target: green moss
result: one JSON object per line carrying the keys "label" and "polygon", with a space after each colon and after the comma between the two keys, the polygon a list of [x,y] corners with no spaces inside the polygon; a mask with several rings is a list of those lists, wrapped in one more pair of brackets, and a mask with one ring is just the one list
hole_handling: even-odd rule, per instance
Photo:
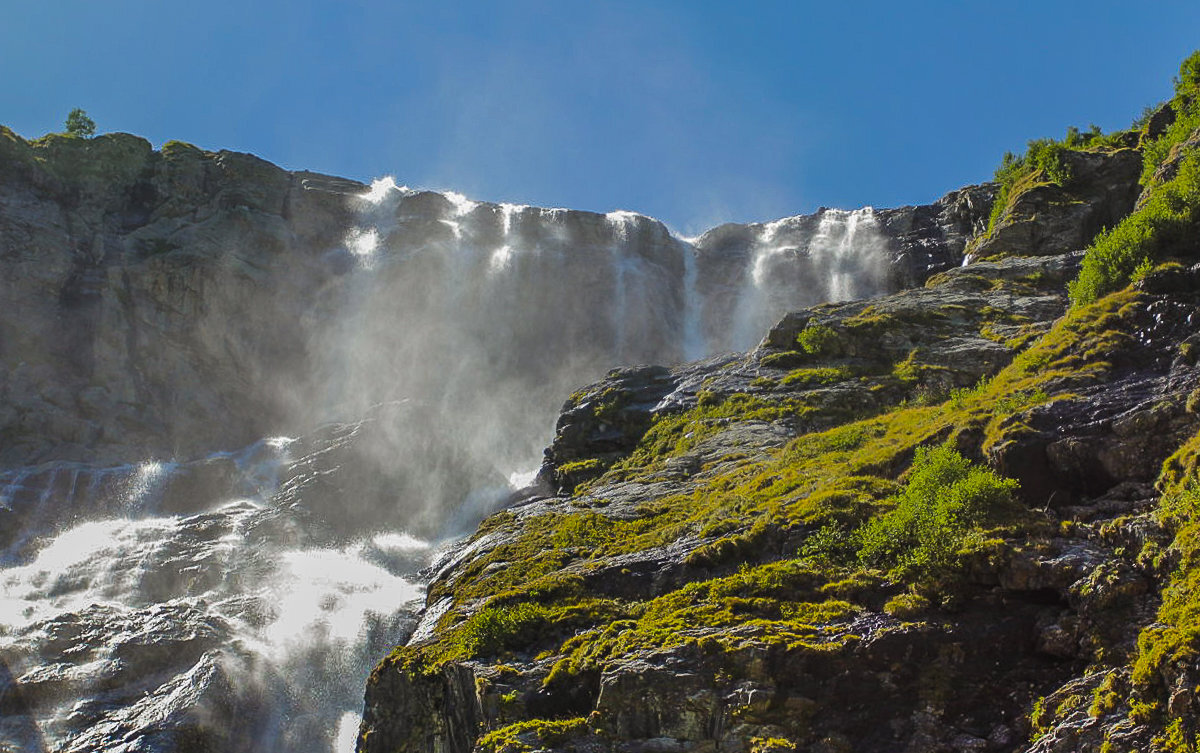
{"label": "green moss", "polygon": [[892,369],[892,375],[903,384],[910,386],[929,382],[930,375],[945,374],[951,370],[946,367],[938,364],[923,363],[919,359],[919,349],[915,348],[908,353],[905,359],[895,364]]}
{"label": "green moss", "polygon": [[559,465],[557,469],[559,473],[565,475],[581,473],[589,473],[603,470],[606,465],[603,460],[596,458],[588,458],[583,460],[573,461]]}
{"label": "green moss", "polygon": [[791,368],[804,364],[808,359],[807,354],[799,351],[791,350],[769,354],[761,358],[760,363],[762,366],[772,368]]}
{"label": "green moss", "polygon": [[493,655],[505,649],[518,647],[529,642],[530,634],[546,623],[548,616],[547,610],[539,605],[528,603],[520,603],[509,606],[487,607],[471,615],[453,634],[457,646],[453,646],[453,653],[463,656]]}
{"label": "green moss", "polygon": [[1089,716],[1094,718],[1102,716],[1116,709],[1122,700],[1124,695],[1122,691],[1119,674],[1115,672],[1110,672],[1095,690],[1088,711]]}
{"label": "green moss", "polygon": [[644,604],[635,618],[604,625],[569,638],[559,650],[564,657],[547,680],[547,684],[563,674],[575,674],[601,667],[608,658],[642,650],[694,645],[708,651],[732,650],[746,639],[715,629],[739,626],[772,635],[774,639],[796,650],[828,651],[837,649],[849,639],[843,624],[861,610],[848,602],[827,598],[819,590],[825,581],[820,571],[801,561],[791,560],[749,568],[733,575],[688,585]]}
{"label": "green moss", "polygon": [[797,387],[806,387],[832,384],[852,378],[854,374],[849,367],[844,365],[832,367],[816,367],[796,369],[788,373],[779,383],[784,386]]}
{"label": "green moss", "polygon": [[925,596],[910,592],[905,592],[889,599],[883,607],[884,612],[899,619],[908,620],[926,613],[932,608],[932,604]]}
{"label": "green moss", "polygon": [[486,753],[519,753],[562,745],[575,738],[588,735],[590,731],[586,718],[574,718],[562,720],[552,720],[536,719],[518,722],[487,733],[477,743],[477,749]]}
{"label": "green moss", "polygon": [[766,399],[745,393],[735,393],[725,397],[703,390],[698,396],[698,405],[692,409],[678,414],[660,414],[655,417],[650,428],[642,437],[633,453],[626,459],[614,465],[612,473],[616,477],[626,476],[629,472],[659,467],[668,459],[683,454],[704,440],[717,434],[733,422],[750,421],[770,421],[801,418],[813,412],[813,408],[796,398],[778,399]]}

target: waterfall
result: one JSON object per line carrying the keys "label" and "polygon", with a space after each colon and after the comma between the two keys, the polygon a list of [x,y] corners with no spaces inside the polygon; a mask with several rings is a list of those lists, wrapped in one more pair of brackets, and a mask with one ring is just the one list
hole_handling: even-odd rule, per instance
{"label": "waterfall", "polygon": [[331,753],[351,747],[366,674],[381,655],[410,632],[423,594],[420,574],[445,543],[465,534],[536,472],[564,397],[618,365],[673,362],[754,345],[778,316],[797,307],[884,291],[887,245],[872,210],[830,211],[750,227],[745,237],[728,230],[682,240],[655,220],[629,212],[599,214],[474,201],[459,194],[412,190],[385,178],[351,201],[354,220],[340,248],[324,249],[338,274],[304,289],[314,291],[302,319],[305,353],[287,379],[268,385],[288,413],[295,437],[273,437],[199,458],[149,457],[109,466],[61,462],[0,470],[0,520],[5,521],[0,579],[0,747],[37,750],[170,750],[199,735],[220,750]]}
{"label": "waterfall", "polygon": [[791,217],[757,226],[742,272],[742,281],[732,306],[732,338],[727,347],[742,349],[751,348],[782,313],[825,302],[849,300],[877,295],[886,289],[887,273],[886,239],[881,231],[873,209],[868,207],[852,211],[824,209],[815,216]]}

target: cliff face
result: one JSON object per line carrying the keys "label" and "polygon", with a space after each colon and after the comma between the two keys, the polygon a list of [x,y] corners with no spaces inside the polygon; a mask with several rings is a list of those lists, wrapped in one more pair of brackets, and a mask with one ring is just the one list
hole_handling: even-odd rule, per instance
{"label": "cliff face", "polygon": [[[660,223],[632,214],[603,215],[478,203],[447,194],[396,190],[365,200],[366,186],[339,178],[282,170],[248,154],[208,153],[174,141],[157,153],[142,138],[114,133],[87,140],[53,135],[29,144],[6,129],[0,135],[0,295],[6,303],[0,317],[0,461],[11,466],[55,459],[116,462],[149,455],[186,458],[247,444],[271,432],[307,430],[330,401],[329,383],[339,378],[325,354],[350,309],[428,329],[429,310],[441,317],[445,336],[464,336],[445,323],[462,317],[462,292],[478,287],[476,331],[504,317],[508,357],[532,368],[548,353],[567,352],[585,366],[554,382],[556,400],[582,379],[613,363],[679,359],[733,346],[731,321],[751,343],[781,310],[835,297],[867,295],[904,285],[959,262],[968,236],[980,226],[991,202],[988,188],[960,191],[931,206],[866,213],[858,246],[878,247],[878,258],[853,259],[854,242],[837,212],[792,218],[767,225],[727,226],[708,232],[693,247],[672,237]],[[366,284],[352,273],[374,253],[385,281]],[[407,345],[397,335],[371,343],[376,350],[401,350]],[[521,276],[521,287],[493,283],[505,269]],[[387,300],[361,302],[365,287],[388,290]],[[842,287],[834,292],[815,280],[834,277]],[[421,384],[400,391],[402,397],[423,393]],[[375,389],[375,402],[398,396]]]}
{"label": "cliff face", "polygon": [[288,173],[250,155],[227,152],[212,154],[175,142],[156,153],[145,140],[121,133],[85,140],[53,136],[35,148],[5,130],[0,135],[0,295],[6,303],[0,321],[0,460],[9,465],[55,459],[118,462],[149,455],[193,457],[221,447],[241,447],[279,427],[288,408],[274,388],[304,363],[307,346],[302,325],[322,287],[336,272],[327,252],[340,245],[352,218],[347,196],[366,190],[354,182],[305,173]]}
{"label": "cliff face", "polygon": [[[651,218],[476,202],[461,196],[282,170],[252,156],[169,143],[157,152],[138,137],[115,133],[88,140],[54,135],[29,142],[0,129],[0,552],[5,576],[0,588],[0,748],[329,751],[344,714],[359,707],[367,672],[385,650],[408,635],[427,540],[462,535],[514,491],[514,472],[535,472],[564,397],[617,365],[687,360],[753,345],[784,313],[823,301],[868,297],[897,290],[961,264],[968,239],[984,228],[995,186],[964,188],[929,206],[820,212],[763,224],[722,226],[697,239],[680,239]],[[554,445],[583,464],[572,471],[565,460],[544,481],[568,488],[615,462],[653,406],[627,403],[628,434],[612,439],[610,426],[581,422]],[[630,390],[675,392],[678,379],[664,368],[622,376]],[[481,717],[440,727],[459,747],[472,745]],[[587,456],[587,442],[617,445]],[[413,710],[434,702],[433,696],[413,696]],[[459,686],[468,670],[447,668]]]}
{"label": "cliff face", "polygon": [[[433,568],[423,623],[371,674],[359,751],[580,750],[665,751],[1193,751],[1197,743],[1196,539],[1197,369],[1200,198],[1194,134],[1184,133],[1144,187],[1137,181],[1154,153],[1167,154],[1161,123],[1066,149],[1048,169],[1030,158],[1015,186],[1006,186],[989,228],[966,226],[973,263],[932,276],[923,286],[866,301],[821,305],[785,315],[751,351],[678,366],[619,369],[566,401],[535,492],[490,518]],[[1102,272],[1116,293],[1069,305],[1066,289],[1083,265]],[[1144,234],[1120,264],[1106,259],[1107,239],[1083,252],[1103,226]],[[1195,97],[1183,91],[1171,105],[1195,118]]]}
{"label": "cliff face", "polygon": [[[328,703],[383,645],[405,640],[370,673],[358,746],[361,751],[947,751],[1194,750],[1197,737],[1200,516],[1196,513],[1200,196],[1198,83],[1183,75],[1179,95],[1140,130],[1034,148],[997,183],[961,189],[929,206],[821,212],[679,238],[648,217],[491,204],[442,193],[283,171],[254,157],[170,143],[157,152],[136,136],[24,140],[0,130],[0,518],[11,608],[4,612],[0,744],[86,750],[123,745],[153,750],[327,749],[344,707]],[[276,592],[299,587],[292,566],[339,561],[370,572],[371,582],[325,583],[317,612],[370,592],[388,604],[357,598],[360,643],[347,647],[325,621],[277,655],[263,650],[288,612]],[[80,520],[104,521],[61,579],[35,558],[73,546],[55,538]],[[467,530],[484,521],[417,577],[426,543],[378,534],[404,530],[430,539]],[[412,625],[402,603],[418,580],[428,584],[421,623]],[[544,459],[532,486],[510,481]]]}

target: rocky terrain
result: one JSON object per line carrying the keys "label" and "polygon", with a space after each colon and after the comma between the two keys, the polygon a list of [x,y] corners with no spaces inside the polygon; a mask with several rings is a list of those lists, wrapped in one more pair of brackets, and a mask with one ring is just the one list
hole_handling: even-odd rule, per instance
{"label": "rocky terrain", "polygon": [[431,568],[425,614],[413,637],[376,668],[368,685],[360,751],[970,751],[1195,751],[1199,740],[1196,558],[1200,283],[1200,175],[1197,55],[1183,66],[1175,98],[1131,131],[1034,144],[998,188],[988,226],[971,232],[966,263],[888,297],[816,306],[785,315],[752,351],[675,366],[616,369],[565,403],[536,488],[493,516]]}
{"label": "rocky terrain", "polygon": [[[1031,142],[1027,154],[1006,159],[995,182],[961,189],[926,207],[822,211],[763,224],[722,226],[686,241],[648,217],[490,204],[457,195],[284,171],[255,157],[170,142],[159,149],[132,135],[22,137],[0,128],[0,539],[5,546],[0,622],[0,747],[40,750],[332,750],[346,692],[372,664],[356,745],[359,751],[768,751],[1053,752],[1196,751],[1199,738],[1200,505],[1195,479],[1200,445],[1200,57],[1182,67],[1175,97],[1128,131]],[[339,562],[367,576],[314,590],[312,633],[276,645],[304,584],[289,568]],[[542,465],[529,485],[513,482],[540,457]],[[418,621],[407,599],[425,587]],[[431,538],[452,541],[427,561]]]}

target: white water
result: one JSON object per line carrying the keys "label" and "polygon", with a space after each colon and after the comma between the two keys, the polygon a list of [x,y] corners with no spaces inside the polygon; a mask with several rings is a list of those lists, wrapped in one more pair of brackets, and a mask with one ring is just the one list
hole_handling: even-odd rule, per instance
{"label": "white water", "polygon": [[327,753],[352,749],[365,675],[382,654],[406,635],[424,590],[418,573],[440,541],[468,532],[512,490],[532,482],[564,396],[617,365],[698,358],[718,351],[752,346],[781,314],[796,307],[881,292],[886,277],[884,243],[872,211],[824,211],[819,218],[792,218],[754,227],[752,244],[722,261],[703,239],[679,239],[651,219],[625,211],[604,215],[475,202],[460,195],[413,191],[384,178],[356,201],[358,223],[344,241],[354,269],[312,303],[310,391],[296,390],[295,422],[304,439],[277,438],[191,463],[149,459],[107,469],[68,463],[0,472],[0,511],[13,510],[22,529],[8,541],[0,583],[0,744],[26,750],[175,750],[174,735],[202,729],[219,749]]}
{"label": "white water", "polygon": [[[196,510],[174,515],[159,514],[166,485],[203,466],[151,462],[116,468],[72,467],[40,472],[50,480],[67,473],[90,480],[84,487],[47,484],[65,495],[47,500],[65,511],[112,510],[111,516],[44,529],[41,548],[12,546],[9,559],[22,561],[0,571],[0,655],[5,678],[0,692],[7,700],[0,741],[23,750],[107,750],[119,739],[133,741],[129,750],[173,750],[172,733],[196,724],[224,726],[230,750],[295,751],[347,750],[343,718],[357,713],[367,672],[387,647],[404,637],[424,590],[415,574],[433,552],[429,542],[395,531],[337,543],[310,529],[314,510],[284,502],[271,481],[294,460],[287,455],[288,442],[269,440],[242,453],[240,466],[221,494],[189,500]],[[30,471],[0,479],[3,507],[20,509]],[[233,492],[258,489],[252,497],[231,498]],[[234,456],[223,453],[207,461],[227,460]]]}

